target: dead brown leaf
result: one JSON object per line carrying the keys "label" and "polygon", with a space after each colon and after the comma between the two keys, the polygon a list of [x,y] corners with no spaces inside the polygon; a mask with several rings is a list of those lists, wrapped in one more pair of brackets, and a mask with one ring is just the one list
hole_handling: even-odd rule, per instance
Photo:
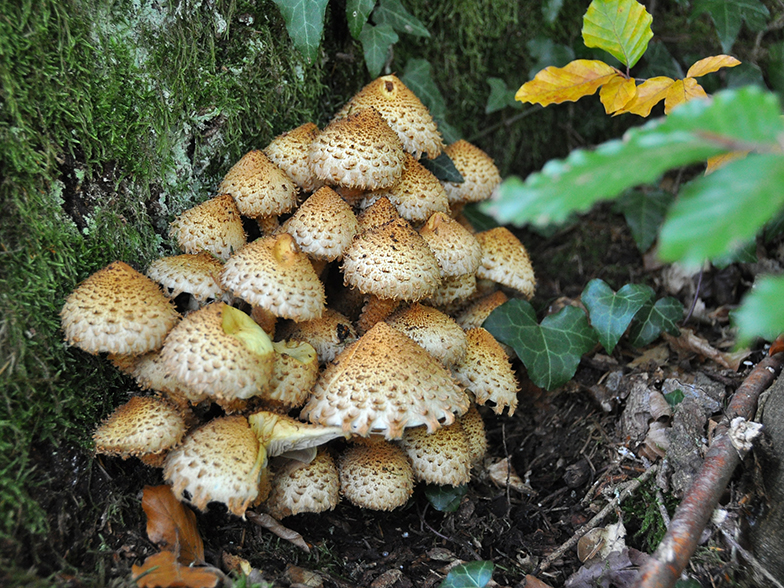
{"label": "dead brown leaf", "polygon": [[141,566],[134,565],[132,569],[133,579],[139,588],[214,588],[226,578],[218,568],[209,567],[192,567],[183,565],[178,561],[173,551],[163,551],[147,558]]}
{"label": "dead brown leaf", "polygon": [[694,333],[691,329],[685,328],[680,328],[681,332],[680,336],[676,337],[663,333],[665,339],[673,349],[680,352],[695,353],[707,359],[712,360],[721,365],[735,371],[739,369],[740,363],[750,354],[750,350],[745,349],[730,353],[726,352],[722,352],[711,346],[707,340]]}
{"label": "dead brown leaf", "polygon": [[310,553],[310,549],[300,534],[286,527],[269,515],[265,513],[258,513],[250,510],[245,513],[247,518],[253,523],[269,530],[281,538],[290,542],[304,550],[306,553]]}
{"label": "dead brown leaf", "polygon": [[551,588],[550,584],[544,582],[536,577],[529,574],[525,576],[524,583],[525,588]]}
{"label": "dead brown leaf", "polygon": [[147,517],[147,533],[150,540],[158,545],[161,549],[174,552],[180,562],[187,565],[194,563],[204,563],[204,546],[196,525],[196,518],[194,513],[175,498],[168,484],[160,486],[145,486],[143,490],[142,506]]}

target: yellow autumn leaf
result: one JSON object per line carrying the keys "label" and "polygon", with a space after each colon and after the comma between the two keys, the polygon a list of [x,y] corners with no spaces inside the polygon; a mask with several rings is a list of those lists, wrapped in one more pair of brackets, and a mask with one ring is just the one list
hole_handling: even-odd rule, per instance
{"label": "yellow autumn leaf", "polygon": [[606,113],[610,114],[614,113],[622,108],[634,98],[636,94],[636,84],[634,78],[627,78],[617,73],[616,76],[610,78],[600,89],[600,99],[605,108]]}
{"label": "yellow autumn leaf", "polygon": [[536,74],[535,78],[526,83],[518,89],[514,99],[523,102],[536,103],[546,106],[550,104],[557,104],[567,101],[575,101],[582,97],[594,94],[600,86],[619,73],[616,69],[601,61],[595,60],[575,60],[560,68],[552,66],[548,67]]}
{"label": "yellow autumn leaf", "polygon": [[702,59],[694,63],[689,69],[686,77],[697,78],[716,71],[724,67],[734,67],[742,63],[737,59],[728,55],[718,55]]}
{"label": "yellow autumn leaf", "polygon": [[734,151],[710,157],[707,161],[707,166],[705,171],[705,175],[709,174],[733,161],[745,158],[749,152],[747,151]]}
{"label": "yellow autumn leaf", "polygon": [[636,114],[643,117],[647,117],[650,114],[651,110],[657,103],[666,98],[668,90],[676,81],[666,76],[660,76],[649,79],[637,87],[637,96],[624,107],[617,112],[617,114],[626,113]]}
{"label": "yellow autumn leaf", "polygon": [[665,100],[665,114],[669,114],[676,106],[696,98],[707,98],[706,92],[697,82],[694,78],[688,77],[684,79],[675,81],[670,87],[667,92]]}

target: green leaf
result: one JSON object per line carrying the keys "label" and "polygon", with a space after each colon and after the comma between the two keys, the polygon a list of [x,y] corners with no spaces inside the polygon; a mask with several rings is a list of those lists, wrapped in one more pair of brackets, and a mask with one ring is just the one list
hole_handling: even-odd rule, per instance
{"label": "green leaf", "polygon": [[[564,160],[552,160],[539,172],[530,175],[525,182],[513,176],[501,183],[495,199],[482,203],[482,209],[504,224],[522,225],[528,222],[544,225],[565,220],[572,211],[585,211],[598,200],[615,197],[628,188],[653,181],[669,169],[704,160],[711,156],[738,149],[739,144],[774,144],[778,135],[784,131],[778,99],[775,94],[766,92],[754,87],[719,92],[710,100],[693,100],[681,105],[665,118],[651,121],[643,126],[629,130],[623,138],[602,144],[592,151],[575,150]],[[741,201],[740,193],[733,197]]]}
{"label": "green leaf", "polygon": [[769,80],[772,87],[779,93],[784,93],[784,40],[773,44],[768,47],[768,64],[767,71]]}
{"label": "green leaf", "polygon": [[564,2],[564,0],[548,0],[542,4],[542,14],[545,20],[549,24],[553,24],[557,18],[560,12]]}
{"label": "green leaf", "polygon": [[467,494],[468,486],[465,484],[459,486],[428,484],[425,487],[425,496],[435,509],[441,512],[456,512],[460,505],[463,497]]}
{"label": "green leaf", "polygon": [[529,69],[529,79],[533,79],[539,72],[549,66],[563,67],[575,59],[575,53],[573,49],[566,45],[556,43],[548,38],[540,36],[530,40],[526,43],[526,47],[532,57],[536,59],[536,63]]}
{"label": "green leaf", "polygon": [[739,308],[732,313],[731,317],[738,328],[737,347],[744,347],[750,344],[755,337],[761,337],[769,341],[773,341],[777,337],[784,332],[784,287],[784,276],[769,276],[758,278],[753,288],[744,298]]}
{"label": "green leaf", "polygon": [[406,64],[401,80],[420,100],[427,107],[434,118],[443,118],[446,113],[446,103],[444,98],[435,83],[432,73],[432,66],[426,59],[409,59]]}
{"label": "green leaf", "polygon": [[628,284],[624,286],[616,293],[602,279],[593,279],[586,286],[581,295],[581,300],[588,310],[591,324],[598,334],[599,341],[608,353],[612,353],[616,345],[630,324],[635,315],[654,295],[653,289],[646,285],[634,284]]}
{"label": "green leaf", "polygon": [[460,183],[464,182],[464,178],[456,168],[451,158],[446,153],[442,153],[434,159],[423,158],[419,160],[420,164],[431,172],[435,177],[441,181]]}
{"label": "green leaf", "polygon": [[462,212],[473,228],[478,232],[486,231],[499,226],[497,222],[491,217],[481,212],[477,207],[475,203],[470,203],[462,209]]}
{"label": "green leaf", "polygon": [[669,261],[679,260],[687,264],[701,264],[704,260],[731,252],[752,239],[762,227],[778,213],[784,204],[784,157],[780,154],[752,154],[747,157],[730,163],[711,174],[697,179],[685,186],[678,199],[670,210],[661,231],[659,245],[659,254],[662,259]]}
{"label": "green leaf", "polygon": [[515,106],[521,104],[514,99],[515,91],[508,88],[505,81],[501,78],[489,77],[487,81],[490,88],[490,94],[485,109],[485,113],[488,114],[501,110],[509,106]]}
{"label": "green leaf", "polygon": [[513,347],[518,356],[527,368],[529,376],[536,386],[550,390],[566,383],[572,378],[583,354],[591,350],[597,341],[596,333],[590,326],[584,311],[569,305],[557,313],[549,316],[542,320],[541,325],[537,324],[535,312],[529,302],[519,299],[513,299],[494,310],[483,323],[483,327],[501,341]]}
{"label": "green leaf", "polygon": [[684,394],[682,390],[678,389],[663,395],[669,406],[673,409],[684,399]]}
{"label": "green leaf", "polygon": [[346,17],[350,33],[353,38],[358,40],[362,31],[364,25],[367,21],[370,14],[375,6],[376,0],[347,0],[346,7]]}
{"label": "green leaf", "polygon": [[389,25],[385,24],[374,26],[366,22],[359,37],[362,44],[366,65],[370,74],[373,78],[377,77],[386,62],[389,52],[390,46],[398,41],[399,37]]}
{"label": "green leaf", "polygon": [[644,79],[659,76],[666,76],[675,79],[681,79],[685,77],[685,73],[678,62],[669,51],[664,43],[655,39],[650,44],[644,56],[644,65],[637,69],[636,77]]}
{"label": "green leaf", "polygon": [[697,0],[694,4],[691,18],[693,19],[703,13],[708,13],[714,24],[724,53],[730,53],[744,20],[751,31],[760,31],[765,28],[769,14],[767,7],[758,0]]}
{"label": "green leaf", "polygon": [[650,300],[639,310],[632,323],[629,335],[630,344],[635,347],[643,347],[659,337],[662,331],[675,336],[680,333],[677,324],[683,317],[683,306],[677,299],[669,297],[657,300],[654,305]]}
{"label": "green leaf", "polygon": [[325,12],[328,0],[273,0],[279,8],[283,16],[287,31],[295,46],[305,58],[309,64],[315,63],[318,53],[318,49],[323,31]]}
{"label": "green leaf", "polygon": [[484,588],[491,581],[494,564],[490,561],[476,561],[456,566],[450,571],[445,579],[439,586],[439,588]]}
{"label": "green leaf", "polygon": [[657,236],[667,210],[674,199],[671,193],[660,190],[630,190],[620,197],[616,204],[616,209],[621,212],[624,216],[639,250],[643,253],[651,247]]}
{"label": "green leaf", "polygon": [[429,38],[430,34],[421,21],[409,13],[399,0],[379,0],[379,4],[373,13],[373,19],[376,24],[388,24],[397,32],[410,34],[414,36]]}
{"label": "green leaf", "polygon": [[652,17],[642,5],[634,0],[593,0],[584,16],[582,34],[586,47],[596,47],[608,52],[629,68],[633,67],[644,53],[653,34],[651,29]]}

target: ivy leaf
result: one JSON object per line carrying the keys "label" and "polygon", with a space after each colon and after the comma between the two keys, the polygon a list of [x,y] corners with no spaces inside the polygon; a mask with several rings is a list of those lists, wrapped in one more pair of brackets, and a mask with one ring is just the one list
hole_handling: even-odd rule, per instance
{"label": "ivy leaf", "polygon": [[515,95],[515,100],[546,106],[550,104],[559,104],[566,101],[575,101],[583,97],[594,94],[601,86],[619,73],[616,69],[601,61],[580,59],[571,62],[562,68],[551,66],[537,73],[534,79],[522,85]]}
{"label": "ivy leaf", "polygon": [[436,85],[432,75],[432,66],[426,59],[410,59],[406,64],[404,73],[400,78],[406,86],[411,89],[429,110],[447,144],[452,143],[460,138],[459,132],[446,122],[446,101]]}
{"label": "ivy leaf", "polygon": [[520,299],[513,299],[495,309],[482,325],[502,342],[511,345],[528,370],[528,375],[536,386],[550,390],[566,383],[573,377],[582,355],[592,349],[597,340],[596,333],[590,326],[584,312],[572,306],[568,306],[557,313],[543,319],[541,325],[537,324],[534,308],[528,302]]}
{"label": "ivy leaf", "polygon": [[499,226],[497,222],[491,217],[483,213],[477,208],[476,203],[469,203],[463,208],[462,212],[465,217],[473,228],[478,232],[486,231]]}
{"label": "ivy leaf", "polygon": [[754,31],[760,31],[765,28],[769,14],[767,7],[759,0],[698,0],[693,4],[692,19],[704,13],[709,14],[715,26],[723,51],[728,53],[732,48],[741,28],[741,23],[745,20],[750,29]]}
{"label": "ivy leaf", "polygon": [[447,182],[460,183],[464,182],[464,178],[456,168],[452,159],[445,153],[441,153],[437,158],[429,159],[424,157],[418,162],[433,174],[438,180]]}
{"label": "ivy leaf", "polygon": [[628,284],[624,286],[616,293],[602,279],[593,279],[586,286],[581,295],[581,300],[588,310],[591,324],[598,334],[599,341],[607,352],[611,354],[621,337],[629,326],[636,313],[654,296],[654,291],[649,286],[638,284]]}
{"label": "ivy leaf", "polygon": [[328,0],[273,0],[280,10],[283,16],[287,31],[295,46],[306,59],[309,64],[315,63],[323,30],[325,13]]}
{"label": "ivy leaf", "polygon": [[780,303],[784,298],[784,276],[768,276],[757,279],[752,289],[743,299],[739,308],[732,313],[731,317],[738,328],[737,347],[744,347],[750,344],[754,337],[761,337],[769,341],[773,341],[784,332],[784,305]]}
{"label": "ivy leaf", "polygon": [[534,78],[538,72],[549,66],[563,67],[575,59],[575,53],[573,49],[567,45],[555,43],[552,39],[541,36],[530,40],[525,44],[529,54],[537,61],[529,71],[529,79]]}
{"label": "ivy leaf", "polygon": [[392,27],[386,24],[382,24],[375,26],[366,22],[359,37],[362,44],[366,65],[370,74],[373,78],[377,77],[386,62],[389,52],[389,47],[399,40],[398,36],[392,28]]}
{"label": "ivy leaf", "polygon": [[633,67],[644,53],[653,34],[651,29],[652,17],[643,6],[635,0],[593,0],[584,16],[582,34],[585,45],[590,48],[599,48],[611,54],[629,68]]}
{"label": "ivy leaf", "polygon": [[616,209],[623,213],[630,230],[639,250],[643,253],[649,249],[656,239],[667,210],[674,199],[671,193],[660,190],[645,192],[638,190],[632,190],[627,192],[618,200]]}
{"label": "ivy leaf", "polygon": [[440,512],[456,512],[460,505],[463,498],[467,493],[468,488],[467,484],[456,486],[447,485],[427,484],[425,487],[425,495],[434,508]]}
{"label": "ivy leaf", "polygon": [[487,81],[490,88],[490,94],[485,109],[485,113],[488,114],[501,110],[509,106],[516,107],[521,105],[515,101],[515,92],[507,87],[506,83],[503,79],[494,77],[489,77]]}
{"label": "ivy leaf", "polygon": [[351,36],[355,39],[359,39],[364,25],[367,21],[370,14],[375,6],[376,0],[347,0],[346,7],[346,16]]}
{"label": "ivy leaf", "polygon": [[542,4],[542,13],[545,20],[548,24],[553,24],[557,18],[560,12],[564,2],[564,0],[548,0]]}
{"label": "ivy leaf", "polygon": [[494,565],[491,561],[475,561],[469,563],[456,566],[450,571],[445,579],[439,586],[439,588],[483,588],[488,585],[492,577]]}
{"label": "ivy leaf", "polygon": [[644,347],[657,338],[664,331],[676,337],[680,333],[677,324],[683,317],[683,306],[676,298],[667,297],[658,300],[654,303],[648,301],[638,312],[633,319],[629,335],[629,343],[635,347]]}
{"label": "ivy leaf", "polygon": [[374,22],[378,24],[388,24],[397,32],[410,34],[414,36],[429,38],[430,34],[421,21],[409,13],[399,0],[380,0],[379,4],[373,13]]}

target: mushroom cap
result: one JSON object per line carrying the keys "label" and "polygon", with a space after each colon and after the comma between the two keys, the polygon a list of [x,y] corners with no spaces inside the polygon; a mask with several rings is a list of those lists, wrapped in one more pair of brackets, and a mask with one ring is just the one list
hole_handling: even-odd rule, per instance
{"label": "mushroom cap", "polygon": [[210,501],[223,502],[233,514],[243,517],[246,510],[258,497],[261,471],[267,457],[244,415],[216,418],[190,433],[178,448],[170,452],[165,461],[163,473],[164,479],[172,485],[172,491],[178,500],[184,500],[185,490],[191,495],[188,501],[201,510],[205,510]]}
{"label": "mushroom cap", "polygon": [[[286,415],[260,410],[248,416],[248,420],[252,429],[269,457],[274,457],[299,452],[303,450],[313,449],[320,445],[337,438],[346,436],[341,427],[316,425],[302,422]],[[309,459],[316,454],[315,449]]]}
{"label": "mushroom cap", "polygon": [[246,242],[246,236],[240,216],[240,212],[233,198],[228,194],[222,194],[185,211],[170,224],[170,233],[177,241],[180,248],[186,252],[194,254],[202,251],[206,251],[225,261],[236,251],[242,248]]}
{"label": "mushroom cap", "polygon": [[296,321],[309,320],[321,316],[325,303],[325,290],[306,254],[300,251],[293,237],[286,232],[279,235],[261,238],[249,244],[232,257],[225,265],[221,277],[222,284],[236,296],[255,306],[262,306],[279,317],[292,319]]}
{"label": "mushroom cap", "polygon": [[357,235],[351,245],[344,253],[343,268],[345,283],[357,288],[362,292],[376,295],[380,298],[414,301],[425,298],[435,292],[441,280],[437,260],[421,236],[403,219],[396,219],[376,228],[365,231]]}
{"label": "mushroom cap", "polygon": [[356,330],[359,335],[363,335],[373,327],[377,323],[384,320],[396,310],[401,304],[399,300],[393,299],[380,298],[374,295],[368,295],[366,299],[356,323]]}
{"label": "mushroom cap", "polygon": [[488,444],[484,422],[477,408],[476,404],[472,403],[470,409],[464,414],[457,418],[461,424],[467,439],[471,463],[473,465],[480,463],[486,454],[488,448]]}
{"label": "mushroom cap", "polygon": [[455,321],[464,329],[468,329],[481,326],[493,310],[509,300],[505,293],[500,289],[474,301],[456,316]]}
{"label": "mushroom cap", "polygon": [[163,293],[157,284],[122,261],[115,261],[87,278],[68,296],[60,312],[62,329],[67,343],[92,354],[104,352],[122,355],[139,355],[160,348],[166,335],[180,318],[171,302]]}
{"label": "mushroom cap", "polygon": [[368,84],[358,93],[337,113],[336,117],[343,117],[348,113],[361,108],[372,107],[377,110],[392,129],[396,132],[406,151],[418,158],[425,152],[428,158],[436,158],[445,146],[435,123],[428,110],[411,90],[405,86],[401,80],[393,75],[387,75],[376,79]]}
{"label": "mushroom cap", "polygon": [[468,440],[458,419],[450,425],[442,427],[431,434],[424,427],[410,428],[405,431],[400,441],[401,446],[411,460],[413,472],[417,480],[433,484],[459,486],[470,482],[471,458]]}
{"label": "mushroom cap", "polygon": [[482,247],[472,234],[456,221],[442,212],[435,212],[420,229],[419,232],[437,259],[443,277],[454,277],[467,274],[475,274],[482,260]]}
{"label": "mushroom cap", "polygon": [[334,509],[340,499],[340,483],[337,465],[329,452],[320,450],[310,463],[303,463],[297,460],[289,460],[281,467],[275,469],[269,496],[264,504],[264,509],[274,518],[279,519],[304,512],[318,513]]}
{"label": "mushroom cap", "polygon": [[[229,401],[246,399],[258,395],[269,386],[273,371],[274,351],[267,335],[252,319],[240,311],[221,302],[216,302],[188,315],[167,337],[160,358],[170,373],[186,387],[198,394],[203,394]],[[247,317],[237,329],[226,328],[229,318],[240,315]]]}
{"label": "mushroom cap", "polygon": [[270,390],[261,394],[264,399],[283,406],[288,409],[302,406],[309,396],[311,390],[317,379],[319,370],[318,357],[314,348],[308,342],[292,341],[273,342],[276,356]]}
{"label": "mushroom cap", "polygon": [[186,386],[181,382],[170,372],[161,359],[161,354],[159,350],[139,356],[127,356],[109,355],[110,361],[123,372],[133,377],[142,389],[150,389],[161,392],[170,397],[175,396],[183,397],[192,404],[196,404],[208,398],[206,394],[198,392]]}
{"label": "mushroom cap", "polygon": [[303,191],[310,192],[320,187],[322,183],[314,176],[309,164],[308,158],[309,148],[312,142],[320,132],[317,126],[311,122],[307,122],[294,129],[283,133],[273,139],[263,150],[266,156],[286,173]]}
{"label": "mushroom cap", "polygon": [[218,259],[206,252],[195,254],[185,254],[161,258],[152,262],[146,271],[146,275],[163,286],[171,299],[184,292],[191,294],[197,301],[203,304],[209,300],[221,298],[222,290],[218,278],[223,265]]}
{"label": "mushroom cap", "polygon": [[381,440],[370,443],[353,444],[342,453],[339,459],[339,471],[341,491],[344,497],[359,507],[376,510],[391,510],[405,504],[413,493],[414,477],[410,462],[404,451],[395,444]]}
{"label": "mushroom cap", "polygon": [[376,200],[359,214],[358,219],[359,227],[360,231],[365,231],[370,229],[377,228],[391,221],[402,218],[394,205],[387,197],[383,196]]}
{"label": "mushroom cap", "polygon": [[311,195],[283,225],[283,229],[293,236],[301,250],[314,259],[332,261],[340,258],[359,229],[357,218],[349,205],[330,187],[324,186]]}
{"label": "mushroom cap", "polygon": [[309,154],[311,168],[318,179],[343,186],[373,190],[388,187],[397,182],[402,175],[405,160],[404,153],[400,140],[374,108],[364,108],[344,118],[333,120],[316,138],[311,144]]}
{"label": "mushroom cap", "polygon": [[506,406],[512,416],[518,403],[517,394],[519,387],[507,355],[502,347],[486,329],[479,327],[466,330],[468,345],[466,355],[462,362],[452,367],[453,375],[475,395],[477,404],[483,405],[488,402],[494,403],[494,413],[501,414]]}
{"label": "mushroom cap", "polygon": [[425,301],[429,304],[440,307],[444,307],[469,298],[476,292],[477,286],[476,278],[474,274],[463,274],[456,276],[443,278],[436,291],[428,297]]}
{"label": "mushroom cap", "polygon": [[533,296],[536,283],[534,271],[527,252],[522,243],[506,227],[498,227],[475,234],[480,244],[483,252],[481,264],[476,273],[477,278],[491,280],[519,291],[529,300]]}
{"label": "mushroom cap", "polygon": [[387,439],[400,438],[404,428],[426,424],[430,431],[436,430],[443,423],[448,424],[454,421],[454,413],[463,414],[468,408],[468,398],[443,366],[410,338],[385,323],[379,323],[339,355],[321,374],[310,399],[302,410],[301,417],[318,424],[341,426],[344,431],[365,436],[371,433],[383,433]]}
{"label": "mushroom cap", "polygon": [[228,172],[219,186],[219,192],[232,195],[242,215],[255,218],[274,216],[287,212],[296,206],[298,189],[294,181],[263,152],[259,150],[250,150]]}
{"label": "mushroom cap", "polygon": [[443,182],[450,203],[473,202],[478,202],[489,198],[494,190],[501,182],[500,172],[490,157],[483,151],[467,141],[461,139],[448,146],[445,150],[464,179],[463,183]]}
{"label": "mushroom cap", "polygon": [[324,364],[330,362],[342,351],[348,346],[357,340],[357,334],[350,320],[344,315],[330,308],[325,308],[321,317],[297,323],[291,323],[283,332],[283,338],[307,342],[317,351],[319,363]]}
{"label": "mushroom cap", "polygon": [[185,435],[187,427],[183,416],[178,409],[162,398],[134,396],[126,403],[118,407],[96,430],[93,434],[96,452],[124,458],[152,454],[162,454],[177,445]]}
{"label": "mushroom cap", "polygon": [[395,206],[400,215],[407,220],[415,224],[424,223],[434,212],[449,213],[449,205],[447,195],[440,181],[411,155],[406,152],[406,162],[402,176],[398,182],[389,188],[373,191],[366,196],[365,203],[371,204],[381,196],[386,196]]}
{"label": "mushroom cap", "polygon": [[460,362],[465,355],[467,347],[467,339],[464,331],[451,317],[431,307],[416,303],[397,311],[386,319],[386,323],[410,337],[432,355],[446,366],[450,366]]}

